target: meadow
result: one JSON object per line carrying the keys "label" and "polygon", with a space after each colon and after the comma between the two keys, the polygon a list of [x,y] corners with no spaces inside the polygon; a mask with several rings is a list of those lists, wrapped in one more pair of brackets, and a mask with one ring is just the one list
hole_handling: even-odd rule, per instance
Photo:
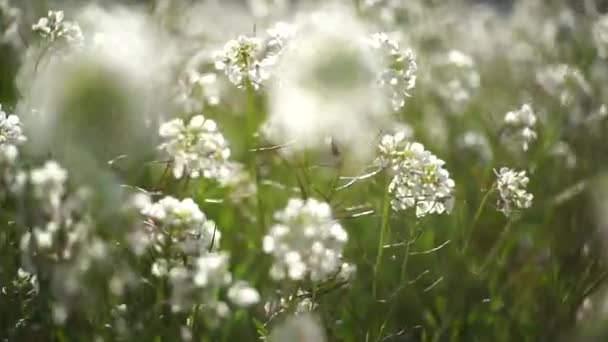
{"label": "meadow", "polygon": [[305,341],[602,341],[608,339],[607,264],[608,210],[608,7],[603,1],[523,0],[493,4],[460,0],[344,0],[336,1],[256,0],[241,1],[187,0],[106,1],[0,0],[0,340],[5,341]]}

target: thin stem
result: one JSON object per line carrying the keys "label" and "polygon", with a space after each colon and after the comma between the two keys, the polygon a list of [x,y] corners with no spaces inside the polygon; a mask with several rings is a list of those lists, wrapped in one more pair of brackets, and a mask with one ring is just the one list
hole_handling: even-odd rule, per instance
{"label": "thin stem", "polygon": [[513,220],[509,220],[506,224],[501,233],[498,239],[484,260],[482,264],[480,269],[480,273],[484,271],[492,260],[494,259],[504,243],[507,237],[511,230]]}
{"label": "thin stem", "polygon": [[466,254],[471,239],[485,207],[486,203],[494,189],[495,185],[494,182],[490,188],[485,194],[481,201],[479,206],[477,209],[474,217],[467,237],[464,244],[463,250],[463,254]]}
{"label": "thin stem", "polygon": [[405,248],[405,254],[402,262],[400,276],[400,284],[403,284],[406,280],[407,270],[407,266],[410,254],[411,245],[413,244],[414,231],[411,227],[408,231],[408,235],[409,235]]}
{"label": "thin stem", "polygon": [[389,226],[390,210],[390,194],[387,186],[384,193],[382,209],[382,217],[380,235],[378,243],[378,249],[376,261],[374,269],[373,292],[375,299],[377,295],[377,289],[378,275],[379,275],[384,246],[384,240]]}
{"label": "thin stem", "polygon": [[[257,106],[255,98],[255,91],[252,83],[250,80],[246,80],[247,104],[247,120],[248,138],[249,148],[256,146],[255,125],[255,119],[257,115]],[[257,164],[257,157],[256,153],[252,153],[249,159],[250,164],[250,168],[253,174],[255,181],[257,190],[256,193],[256,201],[258,222],[262,231],[265,230],[265,220],[264,209],[260,192],[261,186],[261,180]]]}

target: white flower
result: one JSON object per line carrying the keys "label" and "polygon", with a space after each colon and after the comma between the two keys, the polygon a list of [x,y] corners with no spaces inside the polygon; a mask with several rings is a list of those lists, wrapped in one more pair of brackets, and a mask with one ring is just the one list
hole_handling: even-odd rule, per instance
{"label": "white flower", "polygon": [[218,130],[215,121],[208,119],[201,115],[196,115],[190,119],[189,123],[186,125],[182,119],[175,119],[160,125],[159,134],[165,141],[158,147],[173,158],[173,174],[176,178],[180,178],[185,174],[190,177],[197,178],[201,175],[206,178],[214,178],[220,180],[228,174],[227,166],[227,162],[230,156],[230,150],[224,137]]}
{"label": "white flower", "polygon": [[367,35],[364,26],[348,8],[334,5],[302,17],[296,23],[298,31],[293,48],[285,49],[278,61],[276,77],[277,81],[270,84],[269,91],[269,115],[264,132],[270,140],[279,144],[294,142],[287,151],[292,152],[309,148],[324,149],[328,146],[324,142],[330,137],[353,152],[355,159],[365,160],[373,151],[369,143],[390,120],[391,112],[385,91],[378,84],[379,76],[387,66],[382,63],[381,52],[366,45],[363,38]]}
{"label": "white flower", "polygon": [[524,104],[518,111],[511,111],[505,114],[504,121],[505,126],[507,129],[507,137],[516,143],[521,145],[524,151],[528,151],[529,144],[537,139],[537,134],[534,130],[537,121],[537,117],[529,104]]}
{"label": "white flower", "polygon": [[40,18],[38,22],[32,26],[32,30],[40,35],[41,37],[50,42],[54,42],[58,40],[63,40],[68,43],[77,45],[82,43],[84,39],[80,26],[76,23],[68,21],[64,21],[64,15],[63,11],[49,11],[47,17]]}
{"label": "white flower", "polygon": [[61,200],[64,195],[66,190],[65,188],[68,175],[66,170],[61,167],[57,162],[51,160],[46,162],[43,167],[32,170],[30,174],[30,180],[34,196],[50,204],[51,208],[57,208],[61,205]]}
{"label": "white flower", "polygon": [[383,59],[383,69],[378,76],[378,85],[387,93],[391,100],[392,106],[395,111],[404,107],[406,98],[410,96],[410,91],[415,87],[416,81],[417,64],[412,50],[408,49],[401,49],[398,43],[390,38],[385,32],[373,33],[367,41],[370,46],[379,51]]}
{"label": "white flower", "polygon": [[227,295],[231,302],[240,307],[246,307],[257,304],[260,300],[260,296],[257,290],[249,286],[246,282],[238,281],[231,286],[228,290]]}
{"label": "white flower", "polygon": [[19,117],[13,114],[8,114],[2,110],[2,106],[0,103],[0,145],[12,145],[17,146],[22,144],[27,140],[25,136],[22,131],[21,123]]}
{"label": "white flower", "polygon": [[193,277],[194,284],[199,287],[220,287],[228,284],[232,281],[232,276],[228,270],[229,264],[229,255],[224,252],[217,253],[213,252],[212,253],[208,253],[201,256],[195,261],[195,269]]}
{"label": "white flower", "polygon": [[[191,254],[197,254],[208,251],[211,247],[215,248],[219,247],[220,234],[214,222],[207,219],[196,203],[192,199],[188,198],[181,201],[173,197],[167,196],[157,202],[145,206],[141,211],[143,215],[151,219],[159,228],[167,233],[182,253]],[[164,241],[164,236],[163,232],[157,231],[152,231],[153,238],[161,245]]]}
{"label": "white flower", "polygon": [[246,82],[251,82],[252,86],[257,89],[264,81],[270,78],[270,74],[269,70],[274,64],[275,60],[272,58],[263,58],[263,46],[262,41],[258,38],[253,37],[239,36],[237,39],[228,41],[224,46],[222,50],[217,52],[215,66],[217,70],[222,70],[233,84],[243,88]]}
{"label": "white flower", "polygon": [[0,164],[4,164],[13,165],[18,155],[18,151],[17,146],[22,144],[27,140],[24,134],[23,134],[20,120],[18,116],[12,114],[8,114],[2,110],[2,106],[0,103]]}
{"label": "white flower", "polygon": [[412,207],[416,207],[416,215],[420,217],[434,213],[440,214],[446,212],[450,212],[453,206],[454,198],[454,182],[449,176],[449,172],[443,168],[445,162],[426,150],[422,144],[414,142],[404,142],[398,133],[396,136],[384,136],[380,145],[380,160],[383,165],[388,168],[394,175],[389,185],[388,190],[393,197],[391,203],[394,210],[406,210]]}
{"label": "white flower", "polygon": [[280,54],[287,50],[295,48],[294,40],[297,34],[297,26],[289,23],[283,22],[278,22],[273,26],[266,31],[269,37],[267,44],[268,48],[275,54]]}
{"label": "white flower", "polygon": [[342,251],[348,237],[346,232],[339,223],[332,218],[330,206],[326,203],[313,199],[309,199],[305,201],[298,199],[290,199],[285,209],[275,213],[276,224],[271,227],[270,232],[263,238],[263,248],[266,253],[274,255],[274,263],[271,269],[271,276],[278,280],[286,278],[294,280],[302,280],[308,277],[313,281],[320,281],[337,274],[341,266]]}
{"label": "white flower", "polygon": [[525,171],[515,171],[509,168],[503,167],[498,171],[494,170],[497,177],[496,187],[499,192],[499,197],[497,205],[499,210],[503,212],[505,216],[510,216],[515,209],[525,209],[531,207],[533,198],[532,194],[526,192],[526,188],[529,181]]}
{"label": "white flower", "polygon": [[178,81],[175,97],[175,101],[185,113],[199,113],[207,106],[214,106],[220,103],[220,89],[217,83],[217,74],[213,73],[208,73],[202,74],[195,70],[186,70]]}

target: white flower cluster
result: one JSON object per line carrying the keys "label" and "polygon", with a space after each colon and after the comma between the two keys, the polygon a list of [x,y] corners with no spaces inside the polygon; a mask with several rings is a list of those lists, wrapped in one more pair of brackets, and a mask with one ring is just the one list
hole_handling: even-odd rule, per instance
{"label": "white flower cluster", "polygon": [[529,144],[537,139],[537,134],[534,129],[536,124],[537,118],[532,108],[529,104],[523,104],[519,110],[509,112],[505,114],[504,121],[507,137],[514,142],[522,146],[523,151],[527,151],[529,147]]}
{"label": "white flower cluster", "polygon": [[524,209],[528,208],[532,205],[533,195],[527,192],[526,189],[529,179],[526,175],[526,171],[517,171],[504,167],[503,167],[498,171],[494,170],[497,177],[496,186],[499,193],[499,196],[497,204],[499,210],[503,212],[505,216],[510,216],[515,209]]}
{"label": "white flower cluster", "polygon": [[[18,174],[16,182],[18,191],[31,191],[38,207],[42,210],[43,217],[40,221],[32,223],[32,231],[24,234],[21,243],[21,247],[24,253],[30,253],[39,257],[44,256],[52,261],[72,259],[80,246],[88,239],[90,227],[90,219],[83,209],[88,197],[88,192],[83,189],[72,194],[68,195],[66,183],[68,178],[67,171],[54,161],[47,161],[42,167]],[[81,260],[83,264],[87,260]]]}
{"label": "white flower cluster", "polygon": [[[167,248],[173,249],[176,254],[193,255],[203,254],[211,250],[219,248],[220,234],[214,222],[207,219],[196,203],[192,199],[188,198],[181,201],[168,195],[157,202],[150,203],[146,205],[141,209],[141,213],[146,217],[151,220],[151,226],[148,226],[148,237],[136,242],[146,241],[152,244],[155,250],[161,251]],[[136,248],[136,250],[142,250],[142,248]]]}
{"label": "white flower cluster", "polygon": [[79,45],[85,40],[80,26],[74,22],[64,20],[64,15],[63,11],[49,11],[47,17],[40,18],[38,22],[32,26],[32,30],[40,35],[42,38],[51,43],[57,41],[63,41],[71,45]]}
{"label": "white flower cluster", "polygon": [[159,134],[165,141],[158,147],[167,153],[173,160],[173,176],[180,179],[184,175],[195,178],[202,176],[206,178],[223,179],[229,172],[227,165],[231,153],[226,140],[219,131],[216,122],[201,115],[196,115],[186,124],[183,120],[178,118],[162,124],[159,130]]}
{"label": "white flower cluster", "polygon": [[454,182],[450,177],[448,171],[443,168],[445,162],[426,150],[422,144],[414,142],[408,142],[404,139],[404,135],[399,133],[394,135],[384,135],[379,146],[380,160],[381,165],[389,168],[394,175],[389,185],[388,190],[393,197],[391,203],[394,210],[406,210],[415,206],[417,216],[421,217],[428,214],[450,212],[453,206],[454,198]]}
{"label": "white flower cluster", "polygon": [[[229,253],[215,251],[219,246],[220,233],[213,221],[207,219],[196,203],[191,199],[179,200],[168,196],[156,202],[142,203],[141,213],[149,220],[144,227],[144,233],[138,232],[132,236],[132,243],[136,253],[140,254],[151,245],[158,254],[151,267],[151,273],[155,276],[161,278],[167,277],[172,286],[171,299],[172,309],[177,312],[189,309],[194,302],[203,300],[209,309],[213,309],[220,318],[228,313],[228,306],[216,298],[217,292],[232,283],[232,275],[229,270]],[[257,291],[240,280],[228,290],[228,297],[235,305],[245,307],[255,304],[260,300]]]}
{"label": "white flower cluster", "polygon": [[259,38],[253,37],[240,36],[236,39],[231,40],[226,43],[221,51],[217,53],[216,61],[215,65],[217,70],[222,70],[233,84],[239,87],[244,87],[247,82],[251,82],[252,86],[257,89],[264,81],[270,78],[270,73],[268,69],[276,63],[273,58],[264,58],[264,47],[262,42]]}
{"label": "white flower cluster", "polygon": [[213,73],[201,73],[195,70],[186,70],[178,81],[175,97],[175,101],[185,114],[196,114],[201,113],[206,106],[215,106],[219,104],[220,100],[220,89],[218,85],[217,74]]}
{"label": "white flower cluster", "polygon": [[588,83],[583,74],[578,68],[565,64],[556,64],[540,68],[536,73],[535,78],[537,83],[549,94],[559,98],[561,106],[569,106],[578,101],[583,100],[592,93],[591,85]]}
{"label": "white flower cluster", "polygon": [[17,147],[25,142],[26,138],[22,131],[21,123],[19,117],[13,114],[8,114],[2,110],[2,106],[0,103],[0,164],[6,164],[13,165],[18,155]]}
{"label": "white flower cluster", "polygon": [[429,82],[441,98],[446,100],[447,104],[452,107],[453,112],[460,112],[478,90],[480,86],[480,76],[475,63],[472,57],[458,50],[450,50],[445,58],[441,58],[439,62],[434,64],[430,72],[432,78]]}
{"label": "white flower cluster", "polygon": [[416,86],[416,80],[417,66],[414,54],[411,49],[401,49],[398,43],[383,32],[379,32],[371,35],[367,41],[369,46],[379,51],[383,59],[383,68],[378,77],[377,83],[390,97],[393,109],[396,111],[404,107],[406,98],[410,96],[410,91]]}
{"label": "white flower cluster", "polygon": [[0,0],[0,45],[7,44],[13,45],[21,43],[18,30],[19,28],[19,22],[21,15],[21,13],[19,9],[11,6],[8,0]]}
{"label": "white flower cluster", "polygon": [[278,22],[266,31],[267,36],[263,38],[242,36],[236,38],[227,42],[221,51],[216,52],[215,66],[217,70],[223,71],[231,82],[240,88],[244,87],[249,81],[254,89],[258,89],[261,85],[271,77],[271,71],[275,66],[279,58],[284,52],[293,48],[293,40],[296,36],[297,30],[296,26],[283,22]]}
{"label": "white flower cluster", "polygon": [[266,253],[274,255],[274,262],[269,274],[272,278],[279,280],[287,278],[293,280],[303,280],[309,278],[313,281],[321,281],[338,274],[342,266],[342,252],[348,236],[342,226],[332,218],[331,208],[327,203],[312,199],[305,200],[295,199],[290,199],[285,209],[275,213],[274,217],[278,222],[270,228],[270,232],[263,238],[263,248]]}

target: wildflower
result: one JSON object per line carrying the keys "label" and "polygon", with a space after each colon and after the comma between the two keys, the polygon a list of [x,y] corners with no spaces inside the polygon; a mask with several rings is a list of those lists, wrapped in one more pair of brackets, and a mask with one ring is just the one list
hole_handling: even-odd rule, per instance
{"label": "wildflower", "polygon": [[526,189],[529,179],[526,175],[526,171],[515,171],[506,167],[502,167],[498,172],[495,169],[495,173],[497,177],[496,187],[499,192],[499,197],[497,205],[499,209],[507,218],[516,209],[524,209],[528,208],[532,205],[533,195],[527,192]]}
{"label": "wildflower", "polygon": [[4,163],[12,165],[17,157],[18,153],[17,146],[21,145],[27,140],[22,131],[21,123],[19,117],[13,114],[8,114],[2,110],[2,106],[0,104],[0,163]]}
{"label": "wildflower", "polygon": [[405,99],[410,96],[410,91],[416,86],[416,80],[417,64],[413,53],[411,49],[406,49],[402,50],[397,42],[393,40],[384,32],[380,32],[371,35],[368,41],[369,46],[380,51],[383,61],[384,67],[380,73],[377,80],[378,86],[386,92],[389,96],[394,110],[396,111],[402,108],[405,104]]}
{"label": "wildflower", "polygon": [[313,341],[318,342],[322,342],[326,341],[325,333],[318,321],[309,314],[302,314],[289,317],[280,325],[273,329],[269,338],[269,342],[283,342],[296,341],[311,342]]}
{"label": "wildflower", "polygon": [[195,115],[186,125],[182,119],[175,119],[162,124],[159,130],[159,134],[166,141],[158,147],[163,150],[173,158],[173,174],[175,178],[180,178],[185,174],[190,177],[197,178],[201,175],[206,178],[222,179],[225,175],[227,171],[226,166],[227,161],[230,156],[230,150],[224,137],[218,130],[215,121],[206,118],[202,115]]}
{"label": "wildflower", "polygon": [[217,70],[222,70],[233,84],[239,87],[244,87],[246,82],[251,82],[252,86],[256,89],[266,80],[270,78],[270,74],[269,69],[274,65],[275,61],[273,58],[263,58],[263,46],[260,39],[253,37],[239,36],[237,39],[231,40],[226,43],[221,51],[217,52],[215,66]]}
{"label": "wildflower", "polygon": [[224,252],[217,252],[219,253],[211,252],[213,253],[208,253],[201,256],[195,261],[195,269],[193,277],[194,282],[198,287],[223,286],[228,284],[232,281],[232,276],[229,271],[228,268],[229,255]]}
{"label": "wildflower", "polygon": [[388,190],[393,197],[391,203],[394,210],[406,210],[415,206],[417,216],[421,217],[428,214],[450,212],[453,206],[454,181],[449,176],[449,172],[443,168],[445,162],[426,150],[422,144],[414,142],[405,142],[400,133],[392,136],[384,136],[379,147],[381,164],[389,168],[393,175]]}
{"label": "wildflower", "polygon": [[273,26],[266,31],[269,37],[267,44],[268,48],[274,53],[279,55],[288,50],[295,48],[294,40],[296,36],[297,32],[297,26],[289,23],[283,22],[278,22]]}
{"label": "wildflower", "polygon": [[67,171],[60,166],[57,162],[51,160],[46,162],[43,167],[32,170],[30,176],[30,180],[33,190],[34,196],[50,204],[51,208],[58,208],[66,191]]}
{"label": "wildflower", "polygon": [[165,234],[168,234],[172,245],[179,251],[188,255],[204,253],[219,246],[220,234],[214,222],[207,219],[196,203],[191,199],[188,198],[181,201],[173,197],[167,196],[157,202],[151,203],[142,209],[142,214],[146,217],[152,220],[158,229],[154,229],[149,232],[151,236],[150,241],[154,241],[157,249],[162,249],[166,242],[166,238]]}
{"label": "wildflower", "polygon": [[231,302],[240,307],[247,307],[256,304],[260,301],[260,296],[257,290],[249,286],[246,282],[238,281],[231,286],[228,290],[227,295]]}
{"label": "wildflower", "polygon": [[347,240],[347,233],[332,217],[330,206],[326,203],[313,199],[304,200],[296,199],[290,199],[285,209],[275,213],[275,218],[278,222],[273,226],[263,240],[263,248],[266,253],[274,255],[274,263],[271,269],[271,277],[277,280],[288,278],[294,280],[303,280],[309,277],[313,281],[321,281],[337,273],[342,265],[341,260],[343,247]]}
{"label": "wildflower", "polygon": [[519,110],[507,112],[504,118],[504,123],[507,129],[507,136],[516,143],[520,144],[525,152],[529,149],[529,144],[537,139],[537,134],[534,128],[536,124],[537,118],[532,108],[529,104],[524,104]]}
{"label": "wildflower", "polygon": [[177,86],[177,90],[175,96],[175,100],[185,114],[200,113],[207,105],[212,106],[218,105],[220,101],[220,90],[217,84],[217,74],[213,73],[208,73],[202,74],[194,70],[187,70],[178,81]]}
{"label": "wildflower", "polygon": [[435,90],[440,97],[445,100],[447,106],[451,108],[453,113],[461,112],[480,87],[480,76],[474,61],[472,57],[458,50],[450,50],[445,57],[433,64],[430,68],[428,84],[432,84],[432,89]]}
{"label": "wildflower", "polygon": [[38,22],[32,26],[32,30],[40,35],[44,39],[50,43],[61,40],[71,44],[77,45],[82,43],[84,39],[80,26],[77,23],[68,21],[64,21],[64,15],[63,11],[49,11],[47,17],[40,18]]}
{"label": "wildflower", "polygon": [[355,15],[347,8],[329,6],[325,9],[302,17],[296,24],[298,28],[294,49],[285,49],[278,60],[277,68],[280,72],[277,82],[272,82],[269,91],[269,105],[270,113],[264,132],[271,141],[281,144],[290,141],[295,142],[288,151],[295,151],[307,148],[326,149],[325,143],[329,137],[352,150],[359,160],[364,160],[372,151],[369,144],[381,128],[388,124],[391,114],[385,92],[378,84],[378,78],[384,67],[380,57],[380,52],[372,49],[364,43],[362,37],[366,37],[366,31]]}

